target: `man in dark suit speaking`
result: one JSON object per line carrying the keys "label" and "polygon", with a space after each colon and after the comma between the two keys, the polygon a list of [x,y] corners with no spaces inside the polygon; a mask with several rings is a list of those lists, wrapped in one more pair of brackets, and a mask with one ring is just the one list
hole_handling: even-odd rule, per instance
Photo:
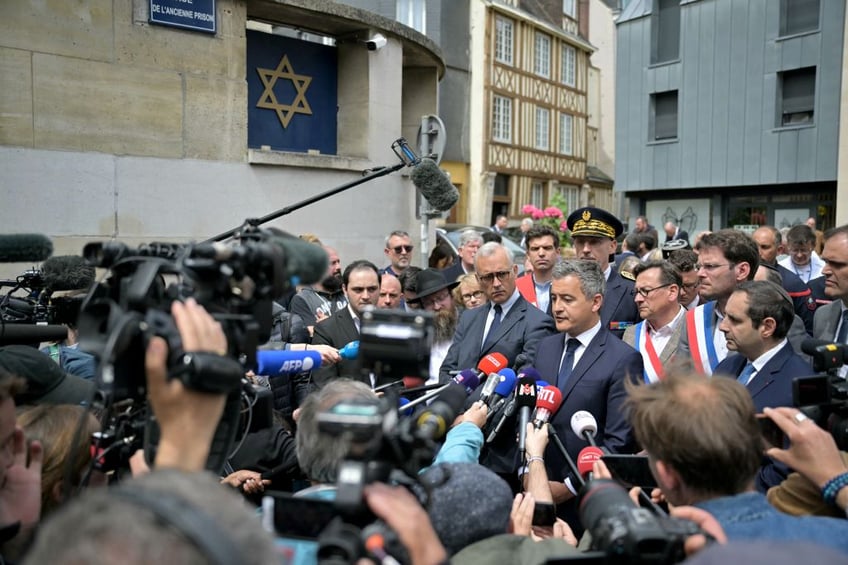
{"label": "man in dark suit speaking", "polygon": [[[575,411],[586,410],[595,417],[597,424],[596,442],[612,453],[631,451],[634,447],[632,433],[622,408],[626,395],[624,383],[626,378],[635,383],[642,381],[643,363],[641,355],[610,332],[601,322],[600,312],[604,298],[605,282],[598,261],[571,260],[562,262],[554,268],[551,294],[552,310],[558,333],[539,341],[534,365],[543,378],[560,389],[563,401],[560,409],[551,422],[571,457],[576,461],[580,450],[589,445],[585,439],[574,434],[569,423]],[[559,504],[570,499],[577,493],[566,462],[557,450],[549,447],[546,451],[545,460],[554,501]],[[564,506],[565,515],[574,528],[572,517]]]}
{"label": "man in dark suit speaking", "polygon": [[521,296],[516,287],[517,267],[510,251],[498,243],[489,242],[478,249],[475,260],[476,275],[489,300],[489,306],[463,311],[454,338],[440,369],[440,382],[447,382],[451,377],[450,372],[476,367],[481,358],[490,353],[499,352],[507,358],[509,365],[514,365],[519,355],[523,354],[525,360],[521,365],[526,365],[535,357],[536,345],[540,339],[554,333],[554,324],[550,317],[531,305]]}

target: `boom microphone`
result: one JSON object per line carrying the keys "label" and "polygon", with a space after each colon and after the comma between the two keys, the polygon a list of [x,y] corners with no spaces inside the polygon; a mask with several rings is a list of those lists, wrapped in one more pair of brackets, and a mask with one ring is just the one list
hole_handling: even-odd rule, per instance
{"label": "boom microphone", "polygon": [[45,286],[52,291],[63,291],[87,289],[95,282],[95,268],[87,263],[83,257],[75,255],[53,256],[42,263],[41,272]]}
{"label": "boom microphone", "polygon": [[525,376],[519,379],[518,386],[516,390],[516,405],[519,411],[519,452],[523,455],[525,451],[526,441],[526,428],[530,418],[531,411],[535,408],[537,395],[535,381],[530,377]]}
{"label": "boom microphone", "polygon": [[0,346],[11,345],[36,345],[42,342],[53,341],[60,341],[68,338],[68,328],[63,325],[43,325],[20,323],[6,323],[0,325]]}
{"label": "boom microphone", "polygon": [[428,202],[432,208],[440,212],[449,210],[455,205],[459,198],[459,192],[440,168],[432,159],[423,158],[414,166],[411,176],[412,182]]}
{"label": "boom microphone", "polygon": [[0,236],[0,263],[33,262],[39,262],[44,261],[52,255],[53,249],[53,245],[50,239],[43,235],[39,234],[4,234]]}
{"label": "boom microphone", "polygon": [[539,429],[548,422],[559,409],[562,403],[562,392],[556,387],[552,386],[548,386],[541,390],[537,390],[536,411],[534,422],[534,428]]}
{"label": "boom microphone", "polygon": [[259,350],[256,355],[257,361],[256,374],[271,377],[296,374],[319,368],[321,364],[321,355],[317,351],[305,350],[294,351],[286,350]]}
{"label": "boom microphone", "polygon": [[595,440],[595,436],[598,429],[596,420],[592,414],[585,410],[581,410],[574,413],[570,421],[571,427],[574,434],[588,442],[591,446],[597,448],[598,446]]}

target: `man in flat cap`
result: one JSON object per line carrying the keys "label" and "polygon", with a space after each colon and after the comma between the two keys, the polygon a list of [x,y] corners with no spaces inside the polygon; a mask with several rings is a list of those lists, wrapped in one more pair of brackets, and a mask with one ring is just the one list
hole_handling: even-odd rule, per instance
{"label": "man in flat cap", "polygon": [[634,282],[624,278],[610,265],[616,251],[616,238],[622,234],[623,226],[615,216],[604,210],[593,207],[585,207],[574,211],[567,217],[567,227],[571,230],[573,245],[578,259],[593,260],[599,264],[606,280],[606,288],[600,313],[602,325],[620,338],[628,327],[640,321],[639,313],[634,300],[633,292]]}

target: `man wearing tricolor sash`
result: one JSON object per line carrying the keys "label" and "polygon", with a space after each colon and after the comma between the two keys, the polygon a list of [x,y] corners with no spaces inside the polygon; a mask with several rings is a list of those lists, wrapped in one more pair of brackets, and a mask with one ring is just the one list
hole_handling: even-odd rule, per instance
{"label": "man wearing tricolor sash", "polygon": [[695,370],[706,375],[711,375],[716,366],[728,355],[725,335],[717,329],[722,319],[727,301],[738,284],[746,280],[752,280],[759,264],[759,255],[757,247],[753,240],[741,231],[724,229],[716,232],[705,234],[695,246],[700,260],[696,267],[700,281],[699,294],[704,303],[686,313],[685,326],[678,350],[678,356],[692,360]]}
{"label": "man wearing tricolor sash", "polygon": [[[681,361],[690,359],[696,371],[706,375],[711,375],[719,363],[727,357],[728,351],[725,334],[717,329],[725,314],[725,307],[730,296],[740,283],[753,279],[759,264],[759,254],[757,246],[751,237],[740,231],[729,229],[723,229],[702,236],[696,247],[699,258],[697,268],[700,281],[699,294],[704,303],[686,313],[684,327],[675,359]],[[800,345],[807,336],[803,321],[795,315],[788,337],[796,353],[801,353]]]}
{"label": "man wearing tricolor sash", "polygon": [[682,282],[680,272],[667,261],[654,261],[637,265],[634,271],[636,277],[634,289],[634,300],[643,321],[626,329],[623,338],[624,342],[633,347],[641,354],[644,364],[644,382],[649,383],[656,382],[664,378],[665,370],[678,346],[686,310],[679,304],[679,293]]}

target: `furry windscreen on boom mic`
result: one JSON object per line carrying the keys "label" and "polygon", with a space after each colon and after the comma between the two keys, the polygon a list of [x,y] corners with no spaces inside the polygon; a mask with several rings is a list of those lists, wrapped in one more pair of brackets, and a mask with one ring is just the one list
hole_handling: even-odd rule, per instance
{"label": "furry windscreen on boom mic", "polygon": [[415,167],[411,175],[412,182],[434,209],[438,211],[448,211],[455,205],[459,198],[459,192],[433,160],[423,157]]}
{"label": "furry windscreen on boom mic", "polygon": [[31,262],[40,262],[46,260],[52,255],[53,249],[53,245],[50,239],[43,235],[39,234],[5,234],[0,236],[0,263]]}
{"label": "furry windscreen on boom mic", "polygon": [[64,291],[88,289],[93,283],[95,279],[95,268],[87,264],[84,257],[73,255],[51,257],[44,262],[41,267],[42,276],[46,287],[53,291]]}

